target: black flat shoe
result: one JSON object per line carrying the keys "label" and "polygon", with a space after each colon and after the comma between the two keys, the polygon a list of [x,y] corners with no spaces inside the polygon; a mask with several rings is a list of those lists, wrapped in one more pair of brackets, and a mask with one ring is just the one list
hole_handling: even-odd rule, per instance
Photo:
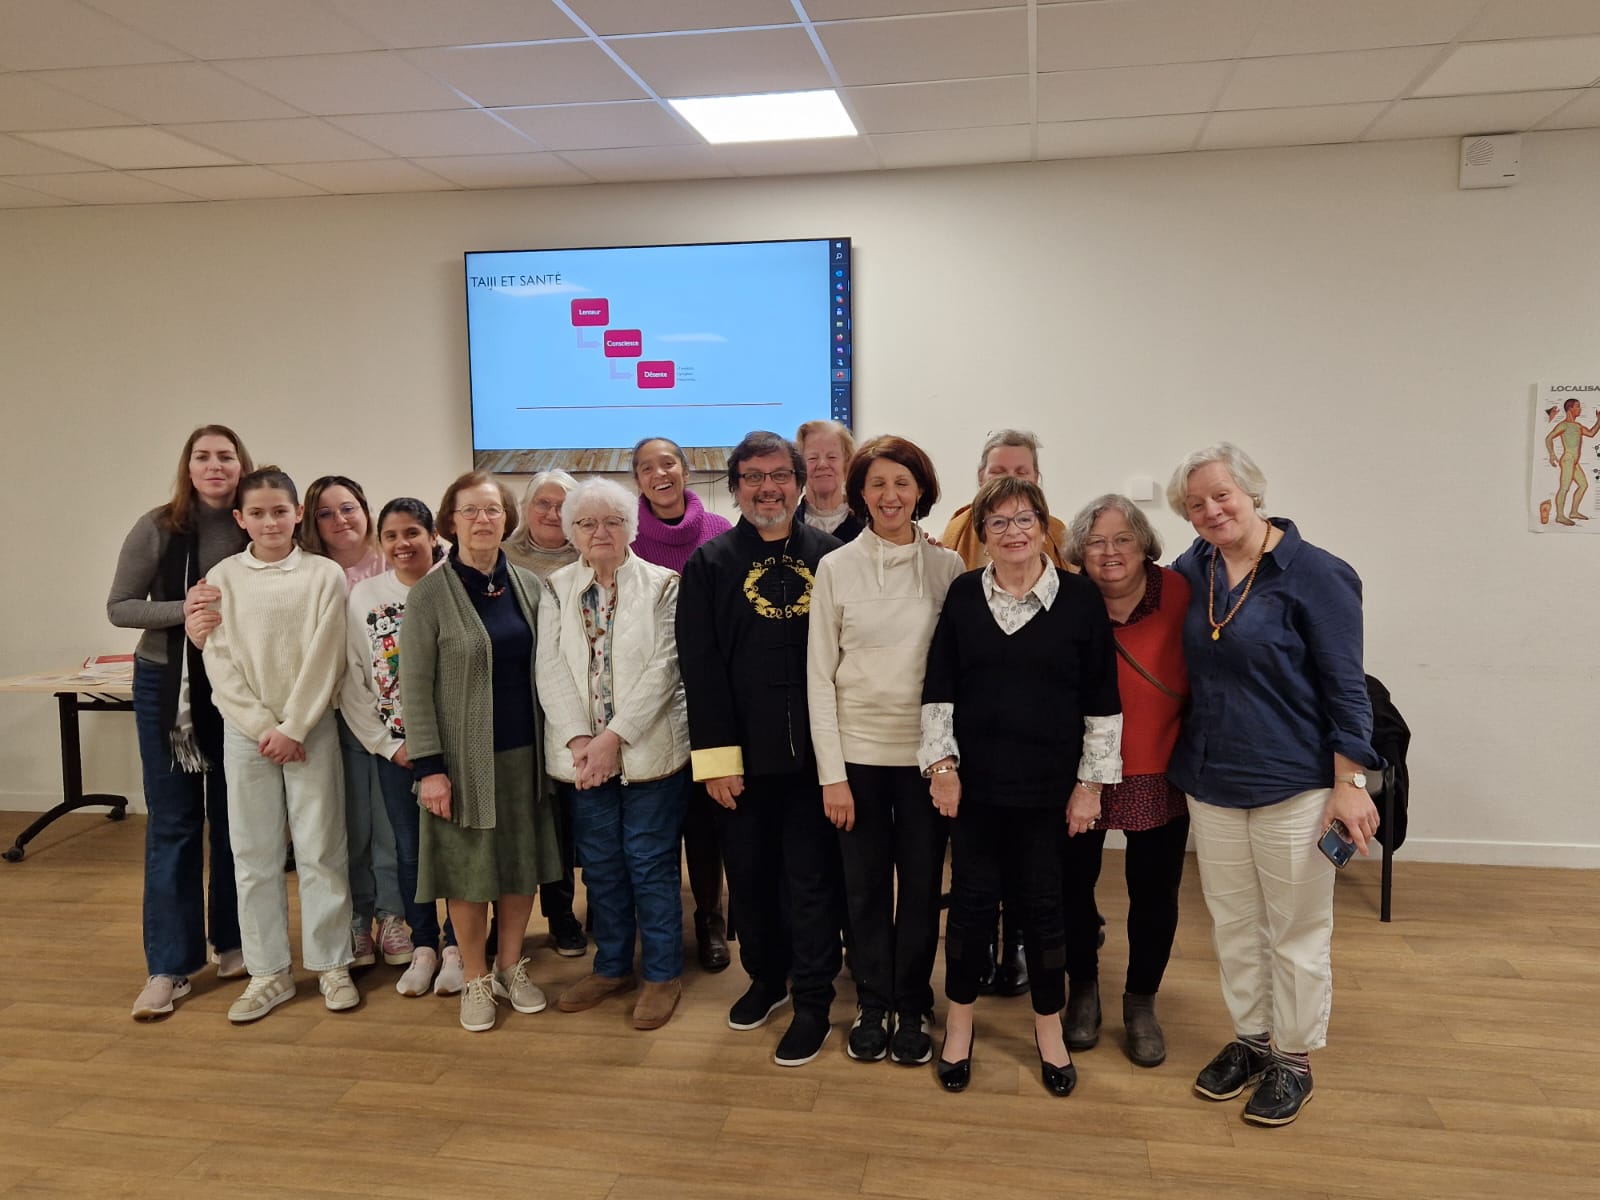
{"label": "black flat shoe", "polygon": [[1065,1067],[1059,1067],[1047,1062],[1043,1059],[1036,1032],[1035,1036],[1036,1052],[1039,1054],[1042,1080],[1047,1090],[1055,1096],[1065,1098],[1071,1094],[1077,1084],[1077,1073],[1075,1065],[1070,1062]]}
{"label": "black flat shoe", "polygon": [[[969,1086],[971,1075],[971,1059],[972,1047],[970,1043],[968,1056],[958,1062],[948,1062],[944,1057],[942,1044],[939,1057],[936,1062],[936,1075],[941,1085],[949,1092],[962,1092]],[[975,1044],[975,1030],[971,1041]]]}

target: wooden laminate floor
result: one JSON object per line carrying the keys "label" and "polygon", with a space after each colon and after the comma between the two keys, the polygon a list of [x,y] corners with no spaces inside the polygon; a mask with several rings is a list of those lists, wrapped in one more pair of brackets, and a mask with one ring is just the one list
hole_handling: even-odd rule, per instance
{"label": "wooden laminate floor", "polygon": [[[1296,1125],[1273,1131],[1243,1125],[1240,1101],[1212,1105],[1191,1095],[1192,1077],[1229,1035],[1192,860],[1177,945],[1159,1004],[1170,1058],[1156,1070],[1137,1069],[1120,1052],[1121,855],[1108,854],[1100,896],[1112,930],[1102,962],[1108,1017],[1100,1046],[1076,1056],[1082,1081],[1069,1100],[1048,1097],[1038,1079],[1025,998],[980,1000],[973,1087],[957,1097],[939,1091],[931,1069],[854,1063],[843,1052],[854,992],[842,978],[833,1035],[817,1063],[786,1071],[770,1061],[784,1022],[741,1034],[725,1027],[726,1009],[745,984],[738,967],[711,977],[690,966],[678,1015],[655,1033],[633,1032],[621,999],[582,1014],[504,1014],[493,1033],[470,1035],[458,1028],[455,1000],[398,997],[395,967],[361,972],[362,1007],[331,1015],[304,971],[299,997],[252,1026],[230,1026],[224,1012],[242,985],[203,975],[173,1017],[145,1026],[127,1017],[143,978],[140,919],[143,820],[76,814],[35,840],[25,861],[0,868],[0,1197],[447,1197],[473,1195],[549,1198],[888,1197],[1274,1197],[1600,1197],[1600,904],[1600,873],[1398,863],[1394,923],[1377,922],[1378,864],[1357,862],[1338,883],[1334,1010],[1328,1048],[1313,1058],[1317,1093]],[[544,948],[540,916],[530,937],[534,978],[553,995],[588,967]],[[9,844],[28,816],[0,812],[0,843]]]}

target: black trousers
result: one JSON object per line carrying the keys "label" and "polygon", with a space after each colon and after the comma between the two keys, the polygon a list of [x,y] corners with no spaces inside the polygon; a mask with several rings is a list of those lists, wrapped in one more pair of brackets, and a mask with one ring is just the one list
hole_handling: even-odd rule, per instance
{"label": "black trousers", "polygon": [[557,813],[559,842],[564,876],[559,880],[538,887],[538,900],[540,909],[546,920],[573,915],[575,898],[575,871],[576,861],[572,829],[573,819],[572,804],[569,792],[563,796],[559,794]]}
{"label": "black trousers", "polygon": [[682,834],[686,870],[697,916],[720,913],[723,882],[723,858],[717,814],[720,808],[709,796],[703,782],[691,782]]}
{"label": "black trousers", "polygon": [[1024,945],[1034,1012],[1042,1016],[1062,1010],[1065,1002],[1065,958],[1061,895],[1061,843],[1065,838],[1065,807],[1029,808],[975,804],[964,800],[951,824],[952,879],[950,908],[946,932],[946,997],[954,1003],[973,1003],[988,967],[988,952],[1001,900],[1026,932]]}
{"label": "black trousers", "polygon": [[840,936],[843,908],[841,871],[837,833],[825,815],[814,771],[803,775],[747,776],[735,809],[718,809],[731,909],[737,912],[740,962],[749,976],[777,994],[792,980],[794,1008],[827,1011],[835,995],[834,982],[842,963]]}
{"label": "black trousers", "polygon": [[[1156,829],[1126,833],[1125,875],[1129,901],[1127,926],[1128,962],[1125,991],[1138,995],[1154,995],[1159,989],[1169,959],[1178,921],[1178,906],[1189,820],[1185,814]],[[1065,839],[1062,854],[1063,902],[1068,974],[1074,982],[1083,983],[1098,979],[1097,939],[1099,923],[1094,890],[1100,874],[1106,830],[1093,830]]]}
{"label": "black trousers", "polygon": [[949,823],[933,807],[928,784],[915,766],[884,767],[846,763],[846,771],[855,806],[854,829],[838,831],[851,933],[851,963],[861,1007],[919,1016],[933,1009],[933,994],[930,980],[937,949],[941,883]]}

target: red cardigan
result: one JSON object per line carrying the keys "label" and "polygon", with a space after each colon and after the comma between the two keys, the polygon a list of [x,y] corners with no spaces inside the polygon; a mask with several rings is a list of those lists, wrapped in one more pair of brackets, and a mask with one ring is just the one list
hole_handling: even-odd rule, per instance
{"label": "red cardigan", "polygon": [[[1179,733],[1183,703],[1161,692],[1144,678],[1119,653],[1117,657],[1118,679],[1124,714],[1121,750],[1124,777],[1165,773]],[[1151,567],[1158,574],[1159,600],[1157,607],[1130,625],[1113,624],[1116,640],[1153,676],[1184,698],[1190,694],[1182,640],[1182,625],[1192,592],[1186,579],[1167,568]]]}

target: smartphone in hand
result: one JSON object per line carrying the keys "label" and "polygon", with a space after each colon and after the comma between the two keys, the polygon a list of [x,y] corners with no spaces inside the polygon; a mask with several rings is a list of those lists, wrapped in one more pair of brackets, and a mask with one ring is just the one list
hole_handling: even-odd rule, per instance
{"label": "smartphone in hand", "polygon": [[1356,848],[1354,843],[1348,836],[1346,828],[1340,820],[1334,820],[1324,832],[1317,844],[1320,851],[1338,869],[1342,869],[1354,856]]}

